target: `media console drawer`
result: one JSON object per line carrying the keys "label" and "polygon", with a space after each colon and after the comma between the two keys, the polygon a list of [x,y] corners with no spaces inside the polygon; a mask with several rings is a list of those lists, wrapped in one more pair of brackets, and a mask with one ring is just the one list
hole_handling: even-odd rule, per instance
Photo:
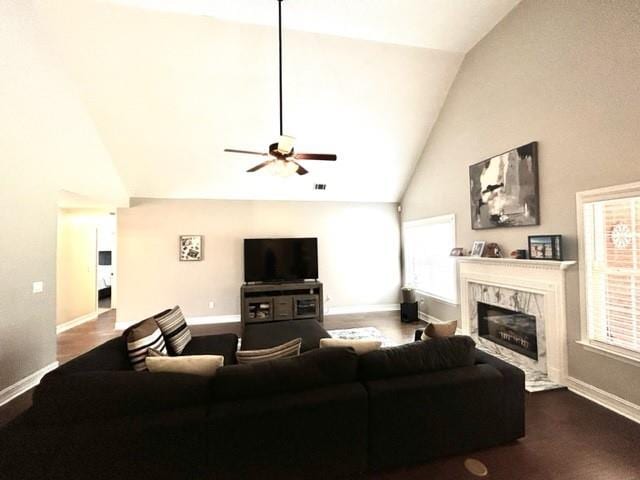
{"label": "media console drawer", "polygon": [[293,314],[293,296],[281,296],[277,297],[274,297],[274,305],[275,315],[274,315],[276,319],[287,319],[292,318]]}

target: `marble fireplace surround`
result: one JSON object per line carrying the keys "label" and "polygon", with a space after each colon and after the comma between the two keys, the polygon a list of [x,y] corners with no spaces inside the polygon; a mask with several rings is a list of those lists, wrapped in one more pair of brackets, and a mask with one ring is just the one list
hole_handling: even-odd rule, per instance
{"label": "marble fireplace surround", "polygon": [[459,277],[461,312],[460,333],[477,337],[477,300],[534,315],[536,315],[539,358],[538,362],[517,354],[521,361],[533,368],[545,372],[550,380],[559,384],[566,385],[567,371],[567,338],[565,270],[575,265],[574,261],[559,261],[496,259],[473,257],[461,257],[459,261]]}

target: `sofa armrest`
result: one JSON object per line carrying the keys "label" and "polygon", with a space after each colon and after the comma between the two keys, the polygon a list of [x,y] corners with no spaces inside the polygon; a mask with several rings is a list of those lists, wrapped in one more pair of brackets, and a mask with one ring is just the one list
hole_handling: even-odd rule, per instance
{"label": "sofa armrest", "polygon": [[506,434],[509,439],[514,440],[525,435],[525,373],[520,369],[485,352],[476,349],[476,365],[489,365],[497,370],[503,376],[504,394],[505,401],[504,406],[507,430]]}

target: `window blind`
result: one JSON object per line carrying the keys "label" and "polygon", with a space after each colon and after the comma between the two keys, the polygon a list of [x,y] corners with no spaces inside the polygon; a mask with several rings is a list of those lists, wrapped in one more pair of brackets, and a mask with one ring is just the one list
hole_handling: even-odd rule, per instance
{"label": "window blind", "polygon": [[587,327],[589,340],[640,353],[640,196],[588,202],[583,204],[583,237],[585,268]]}
{"label": "window blind", "polygon": [[453,303],[457,303],[457,274],[456,261],[449,256],[451,249],[455,247],[455,215],[447,215],[427,219],[403,223],[403,243],[405,284],[427,295]]}

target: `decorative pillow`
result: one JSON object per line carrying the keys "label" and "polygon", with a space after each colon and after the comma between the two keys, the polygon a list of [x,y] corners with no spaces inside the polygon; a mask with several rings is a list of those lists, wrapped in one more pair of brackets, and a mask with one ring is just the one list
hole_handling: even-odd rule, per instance
{"label": "decorative pillow", "polygon": [[382,342],[374,339],[353,339],[331,338],[321,338],[319,343],[320,348],[333,347],[352,347],[358,355],[377,350],[381,347]]}
{"label": "decorative pillow", "polygon": [[424,330],[420,340],[427,340],[430,338],[436,338],[449,337],[455,335],[457,326],[457,321],[453,321],[436,323],[429,323]]}
{"label": "decorative pillow", "polygon": [[236,359],[239,364],[245,364],[275,359],[299,356],[302,340],[300,337],[295,339],[271,348],[255,350],[241,350],[236,352]]}
{"label": "decorative pillow", "polygon": [[224,356],[218,355],[190,355],[180,356],[148,355],[145,360],[147,368],[151,372],[165,372],[191,374],[210,377],[214,376],[218,368],[222,367],[224,363]]}
{"label": "decorative pillow", "polygon": [[186,346],[191,340],[191,333],[179,306],[175,306],[175,307],[163,315],[155,318],[158,325],[163,334],[168,345],[175,354],[180,355]]}
{"label": "decorative pillow", "polygon": [[144,362],[149,350],[153,349],[164,354],[168,353],[162,333],[153,317],[143,321],[130,329],[126,338],[127,348],[130,360],[134,370],[139,371],[143,371],[148,370]]}

